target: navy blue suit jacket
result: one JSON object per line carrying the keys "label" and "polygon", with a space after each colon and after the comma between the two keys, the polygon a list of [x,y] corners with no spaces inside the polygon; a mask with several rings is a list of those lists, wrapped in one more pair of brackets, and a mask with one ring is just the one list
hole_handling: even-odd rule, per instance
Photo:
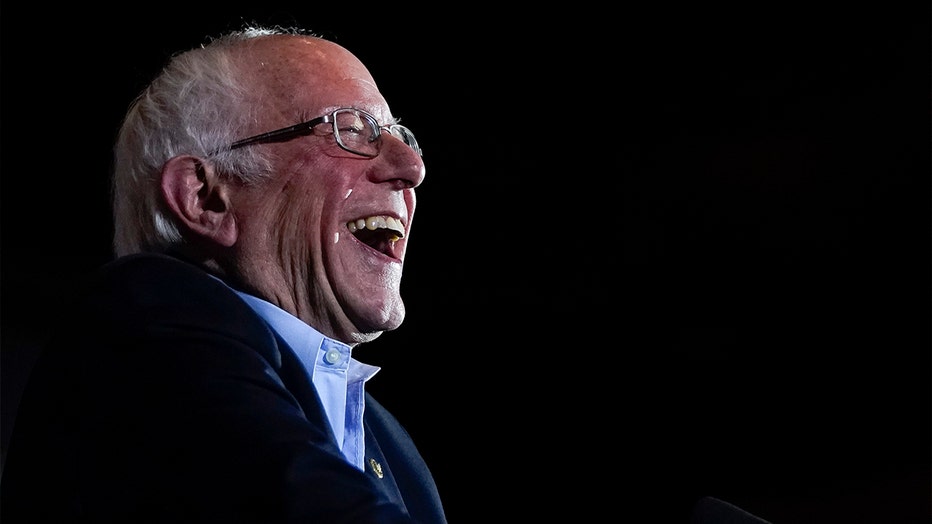
{"label": "navy blue suit jacket", "polygon": [[73,310],[54,313],[68,318],[38,361],[20,403],[0,486],[3,524],[18,522],[320,522],[333,523],[446,522],[432,475],[405,429],[373,397],[367,396],[365,419],[367,468],[362,472],[346,462],[335,441],[315,389],[293,351],[235,293],[194,265],[164,255],[138,255],[116,260],[103,269]]}

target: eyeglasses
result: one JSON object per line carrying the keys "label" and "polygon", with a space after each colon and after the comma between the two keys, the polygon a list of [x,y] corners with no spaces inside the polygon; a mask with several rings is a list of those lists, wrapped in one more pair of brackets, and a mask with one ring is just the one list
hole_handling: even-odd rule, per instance
{"label": "eyeglasses", "polygon": [[329,122],[332,127],[332,132],[337,144],[344,150],[370,159],[379,155],[382,144],[382,130],[386,131],[413,149],[419,155],[423,154],[412,132],[406,127],[399,124],[380,125],[374,116],[362,110],[350,108],[339,108],[330,113],[299,124],[264,133],[236,141],[220,151],[238,149],[252,144],[287,141],[300,136],[306,136],[312,134],[316,126]]}

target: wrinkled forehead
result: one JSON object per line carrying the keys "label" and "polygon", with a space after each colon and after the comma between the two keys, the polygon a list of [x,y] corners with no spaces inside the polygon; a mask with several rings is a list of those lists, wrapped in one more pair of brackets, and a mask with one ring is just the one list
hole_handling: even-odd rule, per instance
{"label": "wrinkled forehead", "polygon": [[264,86],[266,103],[274,104],[281,112],[296,111],[318,112],[323,113],[338,107],[352,106],[368,110],[381,120],[390,117],[386,105],[371,74],[363,63],[353,54],[338,44],[318,38],[305,36],[279,36],[258,41],[249,52],[257,85]]}

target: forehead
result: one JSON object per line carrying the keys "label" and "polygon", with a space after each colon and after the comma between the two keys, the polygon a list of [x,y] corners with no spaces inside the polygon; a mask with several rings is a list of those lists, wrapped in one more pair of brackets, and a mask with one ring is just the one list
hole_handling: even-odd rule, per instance
{"label": "forehead", "polygon": [[381,119],[388,116],[384,101],[372,76],[364,64],[349,51],[335,43],[315,37],[303,36],[278,36],[258,40],[250,51],[256,82],[263,87],[267,100],[283,111],[297,111],[324,112],[338,107],[351,106],[366,109]]}

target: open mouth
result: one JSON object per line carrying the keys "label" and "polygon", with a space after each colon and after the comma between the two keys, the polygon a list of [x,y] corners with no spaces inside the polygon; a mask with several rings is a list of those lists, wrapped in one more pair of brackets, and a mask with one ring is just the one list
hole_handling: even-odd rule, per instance
{"label": "open mouth", "polygon": [[376,215],[347,222],[347,227],[354,236],[363,243],[387,256],[395,257],[393,249],[396,242],[404,237],[405,226],[401,221],[390,216]]}

